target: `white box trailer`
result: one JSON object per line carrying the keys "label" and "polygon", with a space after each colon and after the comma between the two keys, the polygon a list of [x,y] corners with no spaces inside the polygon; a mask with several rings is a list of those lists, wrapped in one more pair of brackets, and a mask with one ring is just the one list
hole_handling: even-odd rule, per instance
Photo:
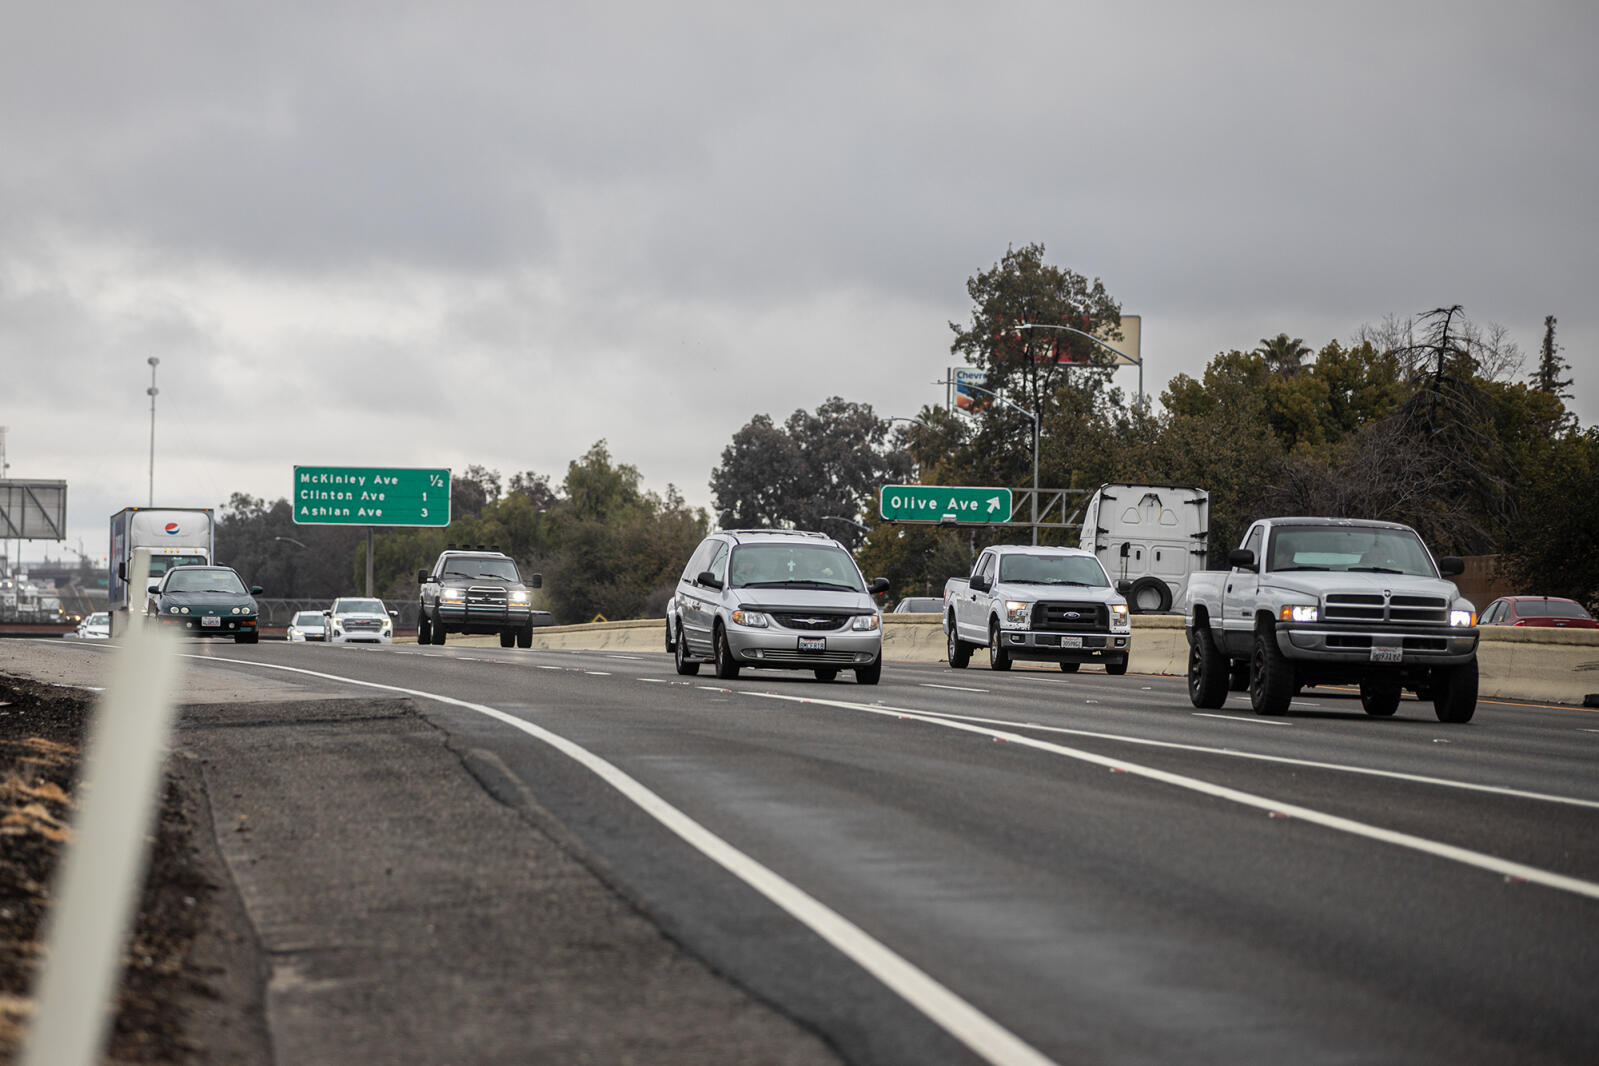
{"label": "white box trailer", "polygon": [[1206,568],[1208,551],[1209,491],[1198,487],[1117,483],[1102,485],[1088,500],[1083,516],[1080,547],[1095,553],[1113,581],[1125,578],[1133,583],[1127,597],[1133,613],[1158,613],[1182,608],[1190,574]]}
{"label": "white box trailer", "polygon": [[144,589],[131,587],[134,553],[142,548],[149,557],[149,580],[157,580],[169,569],[182,565],[210,565],[215,559],[215,526],[212,508],[146,508],[130,507],[110,516],[110,540],[108,597],[113,635],[119,635],[127,627],[127,611],[144,609],[146,594]]}

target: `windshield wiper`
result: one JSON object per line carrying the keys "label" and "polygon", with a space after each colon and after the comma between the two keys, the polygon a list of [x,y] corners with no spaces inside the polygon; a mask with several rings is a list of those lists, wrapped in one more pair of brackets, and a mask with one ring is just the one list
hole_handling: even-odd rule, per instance
{"label": "windshield wiper", "polygon": [[792,579],[780,581],[751,582],[737,587],[758,588],[819,588],[838,589],[855,592],[862,591],[853,587],[836,583],[806,579]]}
{"label": "windshield wiper", "polygon": [[1372,566],[1374,567],[1353,567],[1349,568],[1349,572],[1364,572],[1390,574],[1400,575],[1405,573],[1405,571],[1389,568]]}
{"label": "windshield wiper", "polygon": [[1291,566],[1287,567],[1278,567],[1272,568],[1272,572],[1305,571],[1327,571],[1331,568],[1324,566]]}
{"label": "windshield wiper", "polygon": [[1104,586],[1098,586],[1085,582],[1073,580],[1058,580],[1054,581],[1043,581],[1035,583],[1058,586],[1091,587],[1106,587]]}

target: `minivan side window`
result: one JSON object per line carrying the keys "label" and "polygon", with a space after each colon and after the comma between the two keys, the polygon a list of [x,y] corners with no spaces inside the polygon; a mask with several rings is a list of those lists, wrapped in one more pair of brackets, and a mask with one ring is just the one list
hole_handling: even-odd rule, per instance
{"label": "minivan side window", "polygon": [[716,551],[707,569],[719,578],[725,579],[726,565],[729,553],[728,545],[724,543],[719,543]]}
{"label": "minivan side window", "polygon": [[714,546],[717,542],[711,539],[705,539],[697,548],[686,565],[681,577],[681,582],[694,583],[701,572],[708,568],[710,556]]}

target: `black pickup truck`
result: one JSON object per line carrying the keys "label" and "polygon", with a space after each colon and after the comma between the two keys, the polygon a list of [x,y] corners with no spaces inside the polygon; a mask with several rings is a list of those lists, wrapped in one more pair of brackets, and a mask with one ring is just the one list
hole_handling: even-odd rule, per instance
{"label": "black pickup truck", "polygon": [[443,645],[448,633],[477,634],[499,634],[501,647],[531,648],[533,627],[553,624],[550,613],[532,608],[532,590],[542,587],[542,576],[534,573],[525,584],[513,559],[499,551],[456,549],[442,551],[431,570],[418,570],[420,595],[417,643]]}

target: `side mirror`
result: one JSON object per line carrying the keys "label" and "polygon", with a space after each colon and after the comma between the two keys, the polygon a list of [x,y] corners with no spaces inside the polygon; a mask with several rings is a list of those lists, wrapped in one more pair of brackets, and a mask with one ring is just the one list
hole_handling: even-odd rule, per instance
{"label": "side mirror", "polygon": [[127,569],[125,563],[119,563],[117,567],[117,573],[120,581],[127,582]]}
{"label": "side mirror", "polygon": [[721,580],[716,577],[713,572],[707,570],[700,573],[696,579],[698,584],[715,589],[719,590],[723,588],[723,584]]}
{"label": "side mirror", "polygon": [[1438,559],[1438,565],[1441,576],[1446,577],[1458,576],[1464,572],[1465,568],[1464,560],[1455,556],[1445,556]]}
{"label": "side mirror", "polygon": [[427,583],[429,576],[429,571],[425,569],[418,569],[418,583],[423,584]]}
{"label": "side mirror", "polygon": [[391,617],[397,620],[398,618],[398,611],[391,609],[388,612]]}
{"label": "side mirror", "polygon": [[1133,582],[1125,578],[1117,580],[1115,587],[1118,593],[1124,596],[1129,595],[1133,588]]}
{"label": "side mirror", "polygon": [[251,596],[258,596],[262,595],[264,591],[263,587],[257,585],[253,585],[249,587]]}
{"label": "side mirror", "polygon": [[973,576],[969,582],[969,586],[972,590],[980,592],[986,592],[990,590],[992,586],[990,581],[986,577],[980,576]]}
{"label": "side mirror", "polygon": [[147,592],[152,594],[157,592],[160,585],[160,581],[152,581],[147,584]]}
{"label": "side mirror", "polygon": [[534,573],[531,577],[528,583],[530,588],[538,589],[542,587],[543,579],[541,573]]}
{"label": "side mirror", "polygon": [[885,577],[880,577],[873,580],[870,586],[870,593],[877,594],[887,592],[891,586],[890,580]]}
{"label": "side mirror", "polygon": [[1253,570],[1257,567],[1254,552],[1248,549],[1233,549],[1228,553],[1227,561],[1230,567],[1237,569]]}

